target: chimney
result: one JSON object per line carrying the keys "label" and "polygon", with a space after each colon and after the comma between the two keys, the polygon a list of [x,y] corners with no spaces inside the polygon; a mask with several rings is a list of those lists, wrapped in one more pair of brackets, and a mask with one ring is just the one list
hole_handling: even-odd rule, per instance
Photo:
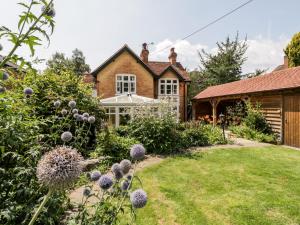
{"label": "chimney", "polygon": [[143,43],[142,46],[142,50],[140,54],[140,56],[142,60],[144,63],[148,63],[149,50],[147,48],[147,43]]}
{"label": "chimney", "polygon": [[284,58],[284,67],[287,68],[289,67],[288,57],[285,55]]}
{"label": "chimney", "polygon": [[173,65],[175,65],[176,64],[177,54],[175,51],[175,48],[171,48],[170,50],[170,54],[168,58],[169,58],[169,62]]}

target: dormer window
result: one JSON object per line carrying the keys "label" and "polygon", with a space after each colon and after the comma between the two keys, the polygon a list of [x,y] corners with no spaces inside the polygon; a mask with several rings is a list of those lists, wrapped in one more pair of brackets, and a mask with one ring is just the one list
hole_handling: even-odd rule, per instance
{"label": "dormer window", "polygon": [[134,93],[136,93],[136,76],[131,74],[117,74],[116,77],[116,94]]}

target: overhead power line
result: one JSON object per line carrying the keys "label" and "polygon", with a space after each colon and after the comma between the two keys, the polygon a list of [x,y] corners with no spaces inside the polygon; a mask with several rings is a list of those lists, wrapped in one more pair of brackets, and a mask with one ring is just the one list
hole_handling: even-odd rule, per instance
{"label": "overhead power line", "polygon": [[[248,0],[248,1],[231,10],[225,14],[220,17],[219,17],[202,27],[198,29],[184,37],[179,40],[181,41],[185,40],[201,31],[205,30],[205,29],[221,20],[233,13],[245,6],[254,1],[255,0]],[[157,53],[169,48],[175,45],[176,44],[172,44],[170,45],[165,47],[161,49],[154,52],[155,53]]]}

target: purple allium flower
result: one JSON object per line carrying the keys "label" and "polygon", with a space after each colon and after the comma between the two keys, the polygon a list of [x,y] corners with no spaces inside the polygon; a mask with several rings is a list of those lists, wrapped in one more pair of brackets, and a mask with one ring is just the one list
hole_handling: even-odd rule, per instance
{"label": "purple allium flower", "polygon": [[52,3],[51,6],[50,4],[48,8],[46,11],[46,6],[43,6],[42,8],[42,12],[46,14],[45,15],[52,17],[54,17],[56,13],[55,12],[54,6]]}
{"label": "purple allium flower", "polygon": [[114,174],[115,178],[118,180],[120,180],[123,176],[122,170],[120,164],[116,163],[112,165],[111,170]]}
{"label": "purple allium flower", "polygon": [[40,183],[52,190],[60,189],[64,189],[72,184],[80,175],[82,171],[82,166],[81,161],[83,161],[83,157],[78,153],[76,149],[71,149],[73,148],[63,146],[59,146],[48,152],[44,155],[38,163],[37,168],[37,177]]}
{"label": "purple allium flower", "polygon": [[83,113],[83,116],[87,118],[89,117],[89,113],[85,113],[87,112]]}
{"label": "purple allium flower", "polygon": [[88,116],[88,122],[91,124],[95,123],[95,117],[94,116],[90,116],[89,118]]}
{"label": "purple allium flower", "polygon": [[83,116],[83,121],[86,122],[88,121],[88,118],[84,117]]}
{"label": "purple allium flower", "polygon": [[78,109],[74,108],[72,111],[73,114],[78,114]]}
{"label": "purple allium flower", "polygon": [[143,145],[139,144],[134,144],[136,145],[133,145],[130,151],[130,155],[132,158],[132,159],[136,160],[140,160],[144,158],[146,150],[145,149]]}
{"label": "purple allium flower", "polygon": [[69,112],[65,109],[62,109],[61,114],[63,115],[67,115],[68,113]]}
{"label": "purple allium flower", "polygon": [[1,86],[0,86],[0,93],[4,93],[6,90],[6,88]]}
{"label": "purple allium flower", "polygon": [[101,176],[98,182],[98,183],[101,189],[102,188],[104,190],[106,190],[110,188],[113,184],[113,182],[112,178],[108,175],[104,175],[102,176]]}
{"label": "purple allium flower", "polygon": [[136,190],[130,194],[130,200],[134,208],[142,208],[146,205],[147,201],[147,196],[146,192],[141,189],[137,189],[139,190]]}
{"label": "purple allium flower", "polygon": [[3,72],[2,80],[6,80],[9,79],[9,74],[5,72]]}
{"label": "purple allium flower", "polygon": [[100,176],[101,178],[101,173],[98,171],[93,171],[90,176],[90,178],[92,181],[96,181],[99,180]]}
{"label": "purple allium flower", "polygon": [[127,181],[128,179],[129,181],[132,179],[132,175],[128,175],[127,177]]}
{"label": "purple allium flower", "polygon": [[77,115],[76,120],[80,122],[81,120],[82,122],[84,117],[83,116],[78,114],[78,117]]}
{"label": "purple allium flower", "polygon": [[76,106],[76,102],[73,100],[71,100],[68,104],[69,107],[71,108],[75,108]]}
{"label": "purple allium flower", "polygon": [[56,108],[60,107],[61,103],[59,100],[58,100],[54,102],[54,107]]}
{"label": "purple allium flower", "polygon": [[121,183],[121,190],[123,191],[127,191],[128,189],[130,184],[129,181],[125,180]]}
{"label": "purple allium flower", "polygon": [[130,171],[131,167],[131,162],[129,160],[125,159],[121,161],[120,164],[121,169],[124,175],[125,174],[126,174]]}
{"label": "purple allium flower", "polygon": [[63,142],[67,142],[71,140],[72,138],[72,133],[68,131],[63,133],[62,132],[61,139]]}
{"label": "purple allium flower", "polygon": [[83,195],[87,197],[90,196],[91,192],[91,189],[89,187],[85,187],[83,190]]}
{"label": "purple allium flower", "polygon": [[27,87],[27,88],[24,89],[24,94],[27,96],[29,96],[33,94],[33,92],[32,88]]}

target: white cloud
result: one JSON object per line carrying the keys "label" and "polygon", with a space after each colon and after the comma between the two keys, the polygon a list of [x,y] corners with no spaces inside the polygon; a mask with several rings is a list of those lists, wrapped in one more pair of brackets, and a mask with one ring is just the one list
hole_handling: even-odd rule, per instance
{"label": "white cloud", "polygon": [[[247,41],[249,47],[246,53],[247,59],[243,67],[243,73],[253,72],[256,69],[267,69],[272,70],[277,66],[283,63],[283,50],[287,44],[289,40],[285,37],[281,37],[276,40],[274,40],[260,36],[254,38]],[[193,44],[186,40],[182,41],[177,40],[173,41],[169,39],[165,39],[155,45],[153,50],[151,50],[150,54],[151,60],[165,61],[168,57],[170,45],[174,46],[178,55],[178,60],[186,67],[191,70],[198,68],[199,64],[199,58],[198,53],[201,49],[205,49],[206,51],[216,53],[216,47],[214,46],[209,47],[201,43]],[[164,49],[163,52],[159,50]]]}

